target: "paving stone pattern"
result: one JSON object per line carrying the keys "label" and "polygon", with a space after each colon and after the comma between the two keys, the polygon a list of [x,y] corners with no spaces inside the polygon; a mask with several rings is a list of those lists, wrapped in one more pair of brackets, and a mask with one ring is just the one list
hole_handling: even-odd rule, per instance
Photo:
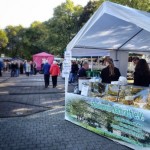
{"label": "paving stone pattern", "polygon": [[[12,78],[5,80],[4,76],[1,78],[0,89],[0,112],[1,116],[0,121],[0,150],[127,150],[131,149],[110,140],[101,136],[95,134],[80,127],[69,122],[64,120],[64,80],[59,77],[59,85],[57,89],[47,88],[49,89],[44,89],[43,79],[42,75],[27,77],[23,75],[18,78]],[[26,114],[21,116],[20,113]],[[1,118],[5,116],[7,118]]]}
{"label": "paving stone pattern", "polygon": [[59,106],[64,106],[64,80],[61,78],[58,79],[58,87],[54,89],[51,86],[45,90],[44,85],[43,75],[41,75],[26,77],[25,75],[21,75],[19,78],[17,77],[10,78],[8,73],[5,75],[9,77],[6,82],[4,75],[1,79],[0,90],[0,117],[9,117],[30,115],[34,113],[40,112],[45,110],[52,109],[52,107]]}
{"label": "paving stone pattern", "polygon": [[88,131],[71,123],[64,120],[64,108],[62,107],[63,108],[59,108],[44,112],[45,113],[36,114],[31,116],[19,118],[0,119],[0,124],[1,128],[0,129],[0,149],[3,150],[57,150],[111,150],[109,149],[116,150],[128,150],[130,149],[119,144],[109,140],[105,138]]}

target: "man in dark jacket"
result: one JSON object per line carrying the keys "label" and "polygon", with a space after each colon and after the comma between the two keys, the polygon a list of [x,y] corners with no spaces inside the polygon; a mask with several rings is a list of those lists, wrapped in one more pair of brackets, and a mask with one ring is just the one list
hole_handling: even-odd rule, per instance
{"label": "man in dark jacket", "polygon": [[79,69],[78,74],[78,78],[86,78],[87,76],[86,72],[89,68],[89,64],[86,60],[84,63],[83,61],[82,67]]}
{"label": "man in dark jacket", "polygon": [[15,62],[12,62],[11,65],[11,77],[15,77],[16,69],[16,67]]}
{"label": "man in dark jacket", "polygon": [[76,62],[73,62],[71,68],[70,76],[70,80],[69,83],[75,82],[75,81],[77,74],[78,70],[78,66]]}
{"label": "man in dark jacket", "polygon": [[3,63],[0,59],[0,78],[2,75]]}
{"label": "man in dark jacket", "polygon": [[48,88],[49,84],[50,72],[49,74],[50,67],[50,65],[47,60],[46,62],[43,66],[44,80],[45,84],[45,88]]}

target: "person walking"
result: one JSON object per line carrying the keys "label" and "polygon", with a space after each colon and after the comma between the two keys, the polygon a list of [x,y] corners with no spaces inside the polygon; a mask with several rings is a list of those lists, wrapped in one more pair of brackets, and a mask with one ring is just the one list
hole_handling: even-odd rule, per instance
{"label": "person walking", "polygon": [[45,64],[44,64],[42,69],[44,74],[44,75],[45,88],[48,88],[49,84],[50,75],[49,71],[51,66],[50,65],[47,60],[46,60]]}
{"label": "person walking", "polygon": [[52,81],[53,87],[54,89],[57,85],[57,78],[59,74],[60,76],[60,70],[59,66],[58,66],[56,61],[54,61],[50,69],[50,73],[52,77]]}

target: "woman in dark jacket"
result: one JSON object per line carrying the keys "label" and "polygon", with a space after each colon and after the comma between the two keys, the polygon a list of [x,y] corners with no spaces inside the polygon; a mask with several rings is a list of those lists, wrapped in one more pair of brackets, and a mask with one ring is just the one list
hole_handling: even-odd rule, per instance
{"label": "woman in dark jacket", "polygon": [[113,61],[111,58],[107,58],[105,61],[107,67],[102,70],[101,74],[102,82],[105,83],[111,83],[111,81],[118,81],[118,80],[121,75],[119,69],[114,66]]}
{"label": "woman in dark jacket", "polygon": [[148,65],[145,59],[140,59],[137,64],[135,68],[134,77],[134,85],[140,86],[144,86],[148,87],[150,84],[150,70]]}
{"label": "woman in dark jacket", "polygon": [[24,67],[22,61],[20,64],[20,74],[23,74],[23,69]]}

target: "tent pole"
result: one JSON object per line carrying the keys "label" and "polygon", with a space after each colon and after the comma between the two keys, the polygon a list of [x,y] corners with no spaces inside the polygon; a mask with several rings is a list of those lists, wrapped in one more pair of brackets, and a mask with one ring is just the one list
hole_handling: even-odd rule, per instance
{"label": "tent pole", "polygon": [[84,49],[92,49],[105,50],[109,51],[114,50],[118,50],[116,49],[111,49],[103,48],[93,47],[85,46],[87,47],[83,46],[85,47],[81,46],[76,46],[72,48],[75,48],[79,49],[77,48]]}
{"label": "tent pole", "polygon": [[100,57],[98,55],[98,69],[100,69]]}
{"label": "tent pole", "polygon": [[93,71],[93,60],[91,55],[91,71]]}
{"label": "tent pole", "polygon": [[123,44],[117,49],[119,50],[120,49],[131,40],[137,35],[144,30],[142,29],[139,31],[134,35],[130,38]]}
{"label": "tent pole", "polygon": [[124,43],[116,50],[116,60],[118,60],[118,51],[131,40],[141,32],[144,30],[142,29],[140,30],[130,38]]}

